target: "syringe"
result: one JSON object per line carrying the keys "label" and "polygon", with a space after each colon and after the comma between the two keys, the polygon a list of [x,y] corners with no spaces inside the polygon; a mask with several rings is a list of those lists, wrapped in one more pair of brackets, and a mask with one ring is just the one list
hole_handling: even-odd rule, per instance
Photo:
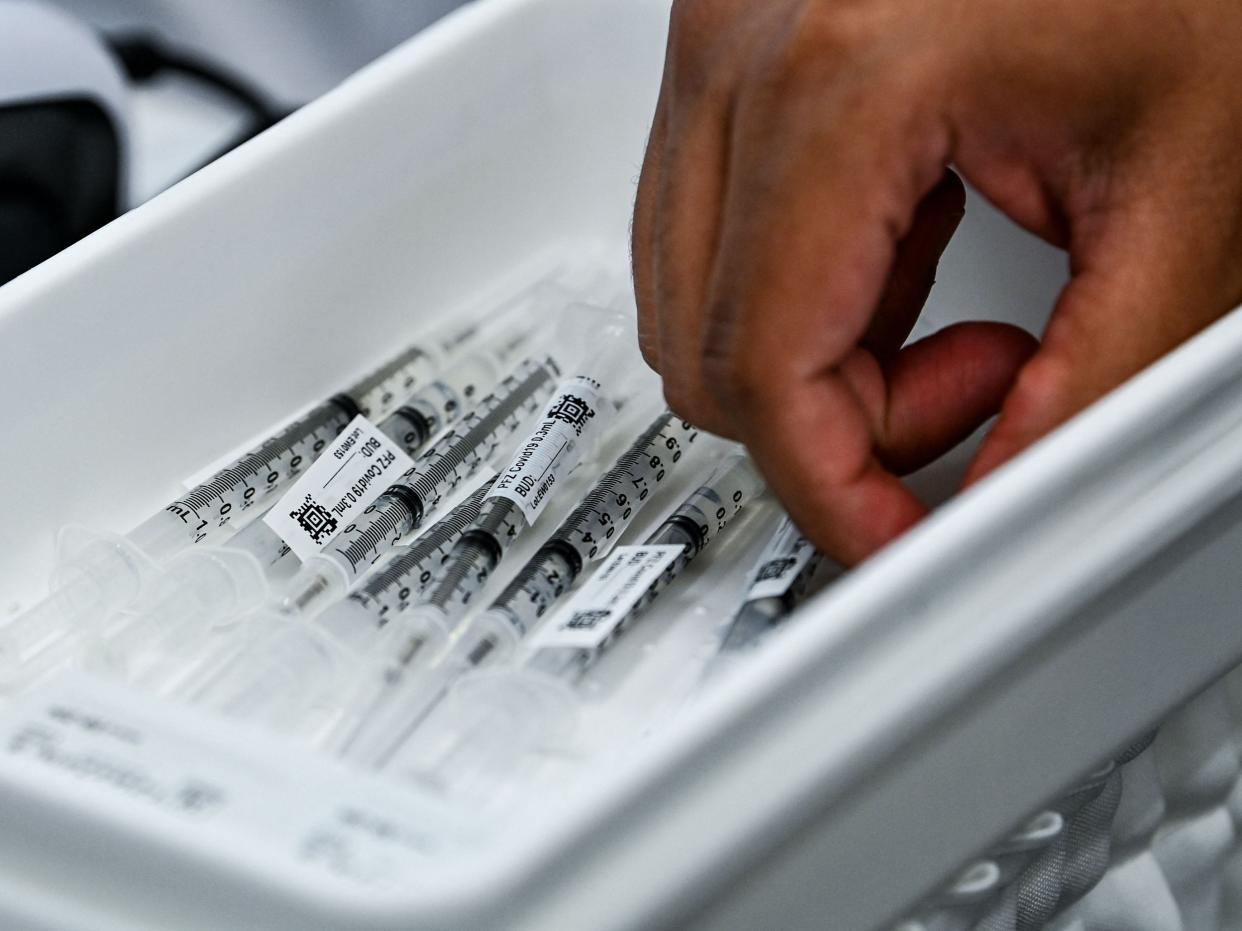
{"label": "syringe", "polygon": [[753,570],[744,601],[722,638],[717,656],[704,672],[709,675],[716,673],[723,662],[753,648],[766,634],[785,620],[806,592],[809,582],[824,561],[824,557],[801,533],[788,517],[784,516]]}
{"label": "syringe", "polygon": [[[506,587],[489,608],[468,622],[433,676],[417,676],[401,684],[366,715],[357,734],[347,744],[345,756],[363,766],[380,766],[394,747],[401,745],[448,684],[464,671],[509,659],[522,638],[572,587],[588,564],[605,557],[653,496],[653,492],[681,468],[699,435],[696,428],[665,410],[646,427]],[[399,666],[391,670],[388,678],[395,683],[406,670]]]}
{"label": "syringe", "polygon": [[502,442],[511,436],[554,387],[557,367],[550,357],[541,362],[527,361],[454,428],[417,459],[414,466],[337,535],[324,550],[308,559],[289,585],[281,609],[288,613],[310,616],[340,598],[371,565],[397,545],[401,538],[421,526],[426,516],[438,508],[444,498],[481,469]]}
{"label": "syringe", "polygon": [[[455,540],[475,518],[495,479],[489,480],[409,544],[400,547],[386,564],[364,579],[358,590],[311,621],[270,615],[253,618],[256,625],[268,624],[268,628],[233,662],[191,698],[227,715],[279,726],[295,723],[313,701],[344,707],[354,693],[370,684],[369,671],[362,668],[381,641],[388,616],[389,577],[401,575],[403,597],[409,597],[425,586]],[[195,661],[193,656],[186,656],[187,664]]]}
{"label": "syringe", "polygon": [[[355,545],[376,548],[376,554],[421,523],[445,495],[478,470],[504,438],[512,434],[550,390],[558,373],[554,362],[524,362],[450,432],[425,452],[397,485],[369,507],[347,531],[360,531],[351,537]],[[142,640],[141,630],[178,631],[187,624],[200,629],[224,622],[249,606],[252,593],[265,591],[268,580],[293,559],[280,536],[263,522],[253,522],[230,541],[223,561],[211,549],[197,547],[176,557],[177,571],[166,576],[151,569],[144,607],[108,632],[115,638],[131,627]],[[135,580],[130,591],[122,587],[132,579],[115,571],[116,566],[100,564],[88,579],[96,588],[78,583],[57,593],[44,610],[54,618],[28,614],[0,630],[0,684],[26,682],[69,661],[81,649],[91,628],[83,622],[94,612],[99,621],[138,601],[142,587]],[[70,600],[84,591],[93,602],[83,610]],[[354,578],[371,563],[369,558],[355,567]],[[413,502],[420,502],[417,520],[413,520]],[[67,610],[75,610],[76,621],[66,620]],[[393,532],[391,541],[377,535]]]}
{"label": "syringe", "polygon": [[[199,547],[175,557],[166,567],[166,583],[160,593],[139,609],[131,611],[103,626],[87,660],[93,668],[106,669],[113,677],[129,678],[170,651],[201,643],[218,624],[258,606],[269,596],[261,561],[256,568],[254,554],[244,547],[245,541],[268,529],[242,531],[243,546]],[[467,404],[478,399],[481,389],[495,381],[497,364],[508,351],[504,348],[475,352],[451,363],[440,376],[377,426],[411,455],[416,455],[431,436],[438,434],[443,427],[458,420]]]}
{"label": "syringe", "polygon": [[462,535],[445,560],[442,569],[422,597],[400,620],[405,639],[399,651],[403,667],[422,666],[434,661],[506,553],[528,531],[564,483],[565,477],[591,452],[606,429],[606,421],[623,399],[615,396],[616,386],[629,359],[610,347],[581,368],[592,374],[574,376],[560,385],[525,442],[520,444],[511,462],[501,471],[475,522]]}
{"label": "syringe", "polygon": [[[743,452],[731,456],[711,473],[644,542],[641,548],[671,547],[679,551],[664,570],[649,580],[633,605],[619,614],[610,611],[606,617],[579,617],[584,612],[575,612],[562,623],[561,630],[573,632],[568,638],[557,638],[557,629],[547,631],[525,662],[525,667],[568,681],[575,680],[597,661],[620,634],[645,613],[662,592],[692,563],[762,489],[762,482],[749,458]],[[575,641],[575,645],[562,645],[565,639]]]}
{"label": "syringe", "polygon": [[193,543],[203,543],[218,539],[236,516],[256,508],[290,483],[352,419],[360,414],[373,419],[385,419],[422,385],[432,382],[449,353],[480,333],[479,321],[473,321],[411,347],[345,391],[316,406],[310,412],[151,517],[128,536],[132,542],[153,558],[165,558]]}
{"label": "syringe", "polygon": [[58,665],[65,637],[75,638],[83,624],[101,619],[135,602],[158,574],[155,565],[191,547],[215,540],[242,514],[257,513],[260,505],[286,486],[351,419],[363,411],[382,418],[419,386],[433,377],[442,358],[477,334],[480,323],[475,320],[436,330],[340,394],[335,395],[143,522],[126,536],[89,532],[74,527],[61,534],[58,563],[51,580],[52,595],[0,629],[0,680],[31,678],[45,662]]}
{"label": "syringe", "polygon": [[375,634],[384,629],[422,593],[433,580],[453,544],[477,518],[483,501],[491,490],[495,479],[489,479],[452,511],[411,542],[393,550],[388,559],[363,578],[347,598],[333,604],[316,619],[316,623],[331,631],[344,642],[355,643],[362,638],[359,649],[375,644]]}
{"label": "syringe", "polygon": [[567,609],[567,618],[539,632],[531,649],[517,668],[479,671],[462,678],[393,758],[390,769],[439,787],[470,782],[485,773],[488,780],[501,779],[505,767],[531,750],[550,732],[569,726],[577,704],[573,688],[585,673],[707,547],[762,488],[762,482],[745,454],[736,454],[725,461],[638,547],[622,547],[616,550]]}
{"label": "syringe", "polygon": [[516,644],[516,640],[534,627],[572,587],[587,565],[605,557],[648,503],[653,492],[677,471],[699,436],[697,428],[667,410],[653,420],[601,478],[485,612],[471,624],[471,633],[478,632],[477,646],[472,637],[466,648],[471,655],[481,651],[491,654],[505,644]]}

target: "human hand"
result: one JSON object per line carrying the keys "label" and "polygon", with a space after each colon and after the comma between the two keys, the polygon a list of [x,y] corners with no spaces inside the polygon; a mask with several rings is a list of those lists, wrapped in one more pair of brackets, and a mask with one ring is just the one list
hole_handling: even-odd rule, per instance
{"label": "human hand", "polygon": [[[708,429],[743,441],[803,532],[829,554],[850,564],[864,558],[920,519],[924,509],[896,477],[937,457],[1000,411],[966,476],[978,479],[1242,301],[1242,55],[1242,7],[1220,0],[716,0],[675,0],[663,85],[639,187],[632,236],[643,355],[664,378],[666,397],[677,412]],[[902,350],[963,210],[962,184],[945,168],[950,163],[1015,222],[1069,252],[1071,274],[1037,348],[1032,337],[1002,324],[960,323]]]}

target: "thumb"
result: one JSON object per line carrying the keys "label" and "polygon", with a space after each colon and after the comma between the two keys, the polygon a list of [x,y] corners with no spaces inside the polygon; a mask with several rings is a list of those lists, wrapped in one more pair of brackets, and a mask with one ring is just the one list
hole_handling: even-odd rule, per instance
{"label": "thumb", "polygon": [[1185,211],[1137,203],[1103,218],[1087,235],[1079,229],[1070,253],[1074,275],[1060,296],[1043,335],[1041,348],[1023,367],[1002,406],[1000,417],[971,463],[963,484],[972,484],[1223,315],[1242,298],[1242,282],[1230,259],[1232,237],[1222,235],[1217,223],[1194,223]]}

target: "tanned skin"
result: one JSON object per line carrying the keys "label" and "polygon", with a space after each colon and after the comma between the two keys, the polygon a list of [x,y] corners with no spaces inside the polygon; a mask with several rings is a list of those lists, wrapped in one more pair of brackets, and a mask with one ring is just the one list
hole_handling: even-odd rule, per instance
{"label": "tanned skin", "polygon": [[[1222,0],[679,0],[673,6],[663,84],[640,182],[633,227],[633,256],[643,355],[664,378],[666,396],[676,412],[709,430],[743,441],[800,528],[829,554],[851,565],[865,558],[921,519],[925,510],[897,478],[947,451],[999,412],[965,479],[977,480],[1242,301],[1242,3]],[[963,186],[949,164],[1017,224],[1067,251],[1072,274],[1039,341],[1015,328],[995,323],[962,323],[902,349],[965,207]]]}

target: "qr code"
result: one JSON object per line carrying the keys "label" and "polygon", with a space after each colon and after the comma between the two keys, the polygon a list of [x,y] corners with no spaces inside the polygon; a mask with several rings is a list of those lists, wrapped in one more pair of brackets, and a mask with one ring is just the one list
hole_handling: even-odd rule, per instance
{"label": "qr code", "polygon": [[609,610],[592,610],[588,611],[579,611],[574,613],[564,626],[569,629],[591,629],[601,622],[609,618],[610,614]]}
{"label": "qr code", "polygon": [[559,420],[573,427],[576,435],[580,436],[588,421],[595,417],[595,412],[583,398],[570,394],[564,394],[549,411],[549,417]]}
{"label": "qr code", "polygon": [[779,579],[796,564],[796,559],[789,557],[769,561],[760,568],[755,581],[760,582]]}
{"label": "qr code", "polygon": [[338,526],[338,520],[325,508],[307,495],[302,506],[290,513],[290,517],[294,519],[316,544],[322,543],[334,533]]}

